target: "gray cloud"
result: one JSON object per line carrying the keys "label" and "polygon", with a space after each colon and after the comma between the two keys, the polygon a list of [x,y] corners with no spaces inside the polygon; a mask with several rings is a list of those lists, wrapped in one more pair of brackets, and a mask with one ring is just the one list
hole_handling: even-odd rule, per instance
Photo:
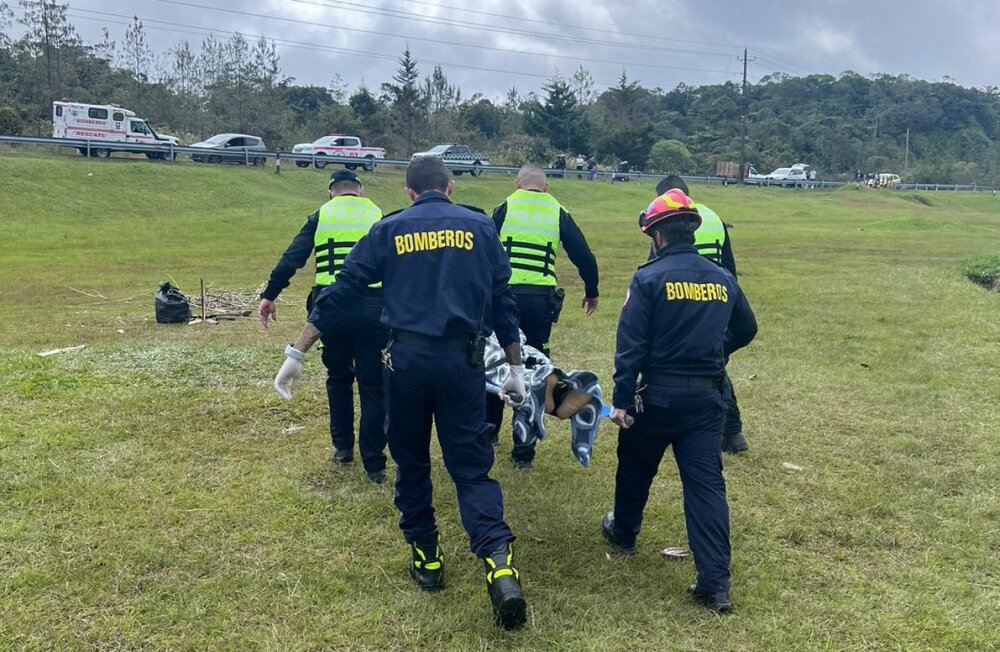
{"label": "gray cloud", "polygon": [[[966,86],[996,85],[1000,7],[995,0],[954,0],[948,4],[923,0],[895,3],[849,1],[836,3],[709,0],[693,3],[676,0],[620,0],[610,3],[569,0],[482,0],[475,4],[454,0],[206,0],[196,9],[154,0],[70,0],[75,25],[87,41],[98,40],[103,25],[121,42],[127,18],[135,14],[144,20],[152,49],[163,53],[184,38],[196,46],[206,30],[234,31],[277,39],[284,72],[303,84],[325,85],[338,74],[353,88],[362,82],[374,88],[394,74],[395,58],[408,43],[424,74],[438,61],[467,96],[477,91],[494,98],[515,85],[523,94],[538,89],[556,69],[567,76],[583,64],[602,87],[614,82],[623,70],[646,85],[671,88],[682,82],[693,85],[739,79],[742,45],[751,47],[751,80],[773,72],[838,74],[849,69],[862,73],[884,72],[937,80],[947,75]],[[284,20],[212,11],[210,7],[277,16]],[[123,17],[102,16],[86,10],[109,12]],[[550,36],[508,33],[510,29]]]}

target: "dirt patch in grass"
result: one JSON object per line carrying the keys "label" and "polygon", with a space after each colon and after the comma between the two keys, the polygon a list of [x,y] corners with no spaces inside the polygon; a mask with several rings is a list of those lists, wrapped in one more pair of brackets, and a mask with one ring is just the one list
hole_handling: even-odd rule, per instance
{"label": "dirt patch in grass", "polygon": [[970,259],[963,263],[962,270],[966,277],[974,283],[984,288],[994,292],[1000,292],[1000,256],[994,255],[992,256],[982,256]]}

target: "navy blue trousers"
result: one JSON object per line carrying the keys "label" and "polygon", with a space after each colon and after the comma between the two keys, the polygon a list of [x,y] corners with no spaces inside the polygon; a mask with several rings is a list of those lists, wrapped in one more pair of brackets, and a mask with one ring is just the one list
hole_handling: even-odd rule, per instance
{"label": "navy blue trousers", "polygon": [[[644,410],[635,416],[634,426],[619,431],[615,500],[615,533],[624,542],[633,542],[639,533],[650,487],[667,447],[672,445],[683,489],[684,511],[688,539],[698,573],[697,583],[700,588],[716,592],[729,590],[730,572],[729,515],[720,448],[727,408],[720,392],[712,390],[654,388],[648,387]],[[649,390],[655,390],[657,404],[651,404]]]}
{"label": "navy blue trousers", "polygon": [[[352,451],[355,443],[353,385],[356,378],[361,408],[361,416],[358,434],[358,446],[364,468],[369,472],[386,469],[386,443],[381,352],[388,340],[388,332],[380,321],[383,304],[380,296],[364,296],[355,305],[321,324],[322,360],[327,370],[326,387],[330,413],[330,433],[333,446],[338,450]],[[311,311],[312,303],[311,298],[308,307]]]}
{"label": "navy blue trousers", "polygon": [[407,543],[437,529],[432,501],[430,446],[432,420],[436,428],[445,466],[455,485],[462,524],[469,536],[471,550],[481,559],[514,538],[503,518],[503,502],[499,483],[488,476],[494,461],[493,449],[486,434],[484,393],[485,375],[482,362],[474,366],[468,362],[468,353],[434,345],[417,346],[392,343],[390,351],[392,369],[385,370],[385,386],[388,417],[388,444],[397,468],[394,502],[401,514],[400,525]]}

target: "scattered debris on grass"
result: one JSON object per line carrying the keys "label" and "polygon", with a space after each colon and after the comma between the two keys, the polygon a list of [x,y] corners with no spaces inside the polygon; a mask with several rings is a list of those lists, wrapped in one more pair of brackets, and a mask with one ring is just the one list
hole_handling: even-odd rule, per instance
{"label": "scattered debris on grass", "polygon": [[295,434],[304,430],[304,426],[298,425],[294,425],[283,429],[281,434],[288,435]]}
{"label": "scattered debris on grass", "polygon": [[79,352],[86,348],[85,344],[65,348],[55,349],[40,352],[36,355],[43,358],[57,355],[75,353]]}
{"label": "scattered debris on grass", "polygon": [[800,472],[804,470],[801,466],[786,462],[783,462],[781,467],[788,470]]}
{"label": "scattered debris on grass", "polygon": [[682,559],[688,557],[688,552],[684,548],[674,547],[669,547],[660,551],[660,554],[666,559]]}

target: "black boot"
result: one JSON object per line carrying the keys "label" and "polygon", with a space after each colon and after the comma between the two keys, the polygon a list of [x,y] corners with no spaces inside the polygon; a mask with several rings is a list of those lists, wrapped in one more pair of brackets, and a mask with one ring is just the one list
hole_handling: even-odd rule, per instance
{"label": "black boot", "polygon": [[696,585],[691,585],[688,589],[689,593],[695,601],[703,605],[713,612],[720,613],[730,613],[732,610],[732,605],[730,601],[728,592],[724,591],[718,592],[714,592],[700,588]]}
{"label": "black boot", "polygon": [[431,592],[441,590],[444,586],[444,575],[443,556],[440,546],[440,535],[436,530],[423,536],[411,543],[412,555],[412,562],[410,568],[410,575],[422,590]]}
{"label": "black boot", "polygon": [[521,589],[518,570],[513,566],[511,549],[508,542],[485,558],[487,587],[496,622],[506,629],[512,629],[525,625],[527,618],[527,605]]}
{"label": "black boot", "polygon": [[727,434],[723,436],[721,450],[726,453],[737,454],[744,452],[748,450],[748,444],[742,432],[740,431],[733,434]]}
{"label": "black boot", "polygon": [[623,540],[617,536],[614,530],[614,511],[605,514],[602,518],[602,533],[607,542],[618,552],[625,555],[634,555],[636,552],[635,541],[628,542]]}

